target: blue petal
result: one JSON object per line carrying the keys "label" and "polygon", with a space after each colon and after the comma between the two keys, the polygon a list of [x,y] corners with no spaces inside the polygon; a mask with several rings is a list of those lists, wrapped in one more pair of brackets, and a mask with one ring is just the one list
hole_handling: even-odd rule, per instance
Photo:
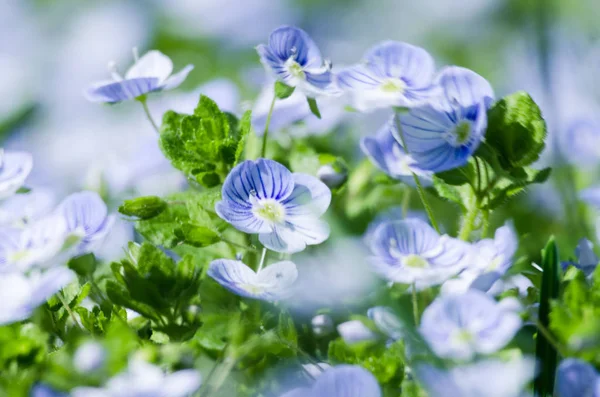
{"label": "blue petal", "polygon": [[211,262],[208,269],[207,274],[225,288],[236,294],[244,297],[255,298],[259,294],[249,290],[248,286],[252,287],[257,285],[257,276],[255,272],[245,264],[240,261],[224,259],[219,259]]}
{"label": "blue petal", "polygon": [[337,326],[337,330],[340,335],[346,344],[353,344],[366,341],[372,341],[377,339],[377,335],[369,328],[362,322],[358,320],[351,320],[340,324]]}
{"label": "blue petal", "polygon": [[368,316],[382,332],[393,340],[397,340],[402,338],[404,334],[402,322],[390,308],[381,306],[377,306],[368,310]]}
{"label": "blue petal", "polygon": [[323,70],[325,71],[313,72],[305,71],[305,77],[307,84],[302,86],[308,93],[321,94],[327,93],[332,94],[338,93],[333,83],[333,77],[332,73],[328,70]]}
{"label": "blue petal", "polygon": [[12,152],[8,151],[6,152],[0,153],[0,200],[11,196],[22,186],[32,170],[33,164],[33,160],[31,154],[24,152]]}
{"label": "blue petal", "polygon": [[556,389],[558,397],[571,397],[596,396],[595,391],[600,378],[599,375],[593,366],[581,360],[573,358],[567,358],[562,361],[557,370]]}
{"label": "blue petal", "polygon": [[0,307],[0,326],[23,320],[29,317],[35,307],[31,302],[31,296],[33,289],[28,278],[19,272],[1,274],[0,281],[0,300],[4,303]]}
{"label": "blue petal", "polygon": [[184,369],[186,370],[181,370],[168,374],[165,376],[161,386],[162,393],[159,395],[162,397],[183,397],[193,395],[200,387],[202,383],[202,378],[199,372],[194,369]]}
{"label": "blue petal", "polygon": [[161,86],[161,90],[170,90],[175,88],[182,84],[187,77],[190,72],[194,69],[194,65],[186,65],[182,70],[175,74],[169,77]]}
{"label": "blue petal", "polygon": [[284,166],[272,160],[262,158],[255,161],[247,160],[234,168],[227,177],[222,190],[224,201],[232,201],[237,204],[244,207],[250,207],[250,196],[255,194],[258,199],[267,199],[284,200],[291,194],[294,184],[292,173]]}
{"label": "blue petal", "polygon": [[133,78],[135,79],[130,79],[93,86],[86,91],[86,95],[87,99],[93,102],[115,103],[136,98],[148,93],[152,92],[160,88],[160,80],[157,78]]}
{"label": "blue petal", "polygon": [[412,218],[404,220],[389,222],[383,224],[375,231],[371,247],[374,254],[383,257],[393,257],[391,251],[397,251],[403,255],[416,254],[420,254],[431,250],[436,247],[440,237],[436,231],[429,225],[421,219]]}
{"label": "blue petal", "polygon": [[48,386],[41,384],[37,384],[32,388],[30,397],[67,397],[67,395],[54,390]]}
{"label": "blue petal", "polygon": [[313,387],[313,396],[318,397],[381,397],[381,389],[375,377],[367,370],[359,366],[341,365],[328,370],[318,377]]}
{"label": "blue petal", "polygon": [[377,87],[381,84],[382,80],[379,76],[376,76],[366,65],[355,65],[342,70],[336,74],[336,78],[338,85],[342,88],[349,90],[360,91],[369,90]]}
{"label": "blue petal", "polygon": [[305,249],[307,245],[314,245],[319,244],[326,240],[329,236],[330,230],[327,223],[311,216],[299,215],[300,216],[287,217],[285,225],[276,225],[272,233],[259,234],[259,240],[265,247],[274,251],[285,253],[294,253],[299,252]]}
{"label": "blue petal", "polygon": [[60,204],[59,209],[66,221],[67,225],[67,231],[70,233],[80,234],[82,238],[81,250],[86,250],[90,248],[91,244],[102,241],[110,231],[115,218],[108,216],[106,205],[102,199],[96,192],[86,191],[77,193],[71,194]]}
{"label": "blue petal", "polygon": [[315,177],[305,174],[293,173],[294,184],[294,188],[291,195],[283,201],[286,210],[286,214],[290,216],[304,216],[308,215],[319,216],[323,214],[329,207],[331,200],[331,190],[325,184]]}
{"label": "blue petal", "polygon": [[298,275],[297,267],[292,261],[281,261],[272,264],[262,269],[258,274],[257,279],[258,283],[267,286],[263,297],[268,300],[278,300],[288,296],[292,293],[292,285],[296,282]]}
{"label": "blue petal", "polygon": [[447,105],[451,107],[456,106],[466,108],[483,102],[488,109],[494,99],[494,92],[489,82],[485,78],[470,70],[465,68],[454,66],[442,68],[436,80],[443,90],[443,96]]}
{"label": "blue petal", "polygon": [[429,53],[422,48],[401,42],[391,41],[385,41],[372,48],[365,56],[366,61],[373,67],[375,67],[380,76],[401,78],[406,83],[409,88],[423,88],[431,85],[435,68],[434,60]]}
{"label": "blue petal", "polygon": [[269,39],[269,48],[274,56],[285,62],[292,57],[302,66],[308,68],[313,68],[321,66],[323,62],[320,52],[317,46],[307,33],[301,29],[289,26],[282,26],[271,33]]}
{"label": "blue petal", "polygon": [[223,219],[239,230],[246,233],[266,233],[271,231],[272,229],[270,225],[262,220],[256,217],[251,208],[246,206],[241,206],[230,201],[223,200],[215,204],[216,213]]}

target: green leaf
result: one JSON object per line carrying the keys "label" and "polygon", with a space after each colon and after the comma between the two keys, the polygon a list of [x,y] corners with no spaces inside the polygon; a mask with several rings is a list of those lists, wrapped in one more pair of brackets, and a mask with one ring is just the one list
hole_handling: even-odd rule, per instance
{"label": "green leaf", "polygon": [[118,209],[120,213],[129,216],[133,216],[145,220],[150,219],[159,215],[168,208],[168,204],[160,198],[156,196],[145,196],[129,200],[125,200],[123,204]]}
{"label": "green leaf", "polygon": [[[552,236],[546,246],[542,251],[542,266],[543,268],[540,301],[538,316],[538,320],[543,327],[549,330],[550,320],[550,309],[551,301],[559,297],[560,273],[560,268],[556,243]],[[553,393],[555,379],[555,375],[558,359],[558,353],[550,342],[538,331],[536,342],[536,355],[537,361],[540,366],[539,374],[534,383],[534,388],[537,396],[547,397],[551,397]]]}
{"label": "green leaf", "polygon": [[314,115],[318,118],[321,119],[321,115],[315,98],[313,98],[307,97],[307,101],[310,109],[313,115]]}
{"label": "green leaf", "polygon": [[434,175],[433,180],[433,186],[435,191],[439,197],[450,201],[459,205],[464,212],[473,205],[473,196],[471,187],[467,184],[458,186],[454,186],[446,183],[440,178]]}
{"label": "green leaf", "polygon": [[530,165],[538,159],[545,145],[544,141],[546,137],[546,125],[539,108],[530,96],[524,92],[518,92],[505,97],[495,103],[488,112],[488,127],[485,137],[486,143],[493,147],[498,154],[498,159],[502,167],[506,170]]}
{"label": "green leaf", "polygon": [[444,172],[436,173],[436,177],[440,179],[449,185],[458,186],[469,183],[473,184],[475,182],[476,174],[475,168],[472,162],[470,162],[462,167],[452,169]]}
{"label": "green leaf", "polygon": [[293,87],[289,86],[282,82],[278,81],[275,84],[275,94],[278,99],[285,99],[292,95],[295,89],[295,87]]}
{"label": "green leaf", "polygon": [[195,224],[187,223],[175,230],[175,234],[186,244],[199,248],[211,245],[221,241],[220,235],[214,231],[206,227],[193,225]]}
{"label": "green leaf", "polygon": [[90,253],[79,256],[70,259],[68,263],[68,267],[74,271],[80,276],[85,277],[89,277],[95,272],[97,264],[96,259],[93,253]]}
{"label": "green leaf", "polygon": [[252,129],[251,124],[251,111],[248,110],[244,113],[240,122],[239,129],[239,141],[236,149],[234,165],[240,162],[245,149],[246,141],[248,135]]}

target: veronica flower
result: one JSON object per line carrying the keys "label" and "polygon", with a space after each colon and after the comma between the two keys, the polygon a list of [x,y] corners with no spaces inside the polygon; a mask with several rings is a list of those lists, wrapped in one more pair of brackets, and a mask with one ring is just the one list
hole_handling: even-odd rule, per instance
{"label": "veronica flower", "polygon": [[463,272],[461,272],[457,279],[449,280],[443,285],[443,291],[449,293],[462,293],[470,288],[474,288],[484,291],[488,291],[494,283],[502,277],[512,265],[512,259],[518,247],[518,239],[513,229],[510,225],[504,225],[496,230],[494,239],[484,239],[474,244],[471,263]]}
{"label": "veronica flower", "polygon": [[70,234],[80,238],[77,248],[78,253],[82,253],[88,251],[104,240],[114,223],[114,216],[109,216],[106,205],[102,199],[96,192],[88,191],[81,192],[72,194],[63,200],[59,206],[58,211],[64,218],[67,226],[67,232]]}
{"label": "veronica flower", "polygon": [[259,240],[265,247],[274,251],[291,253],[301,251],[307,246],[321,243],[329,237],[329,225],[318,218],[328,209],[331,199],[331,193],[328,187],[316,178],[306,174],[292,173],[282,165],[272,160],[259,159],[255,161],[247,160],[235,167],[226,178],[222,190],[223,200],[217,203],[215,207],[218,215],[239,230],[248,233],[259,233]]}
{"label": "veronica flower", "polygon": [[437,81],[443,92],[441,96],[434,100],[429,104],[413,108],[407,113],[400,116],[402,135],[398,134],[396,138],[401,142],[403,137],[409,152],[422,169],[439,172],[462,166],[467,163],[469,158],[477,148],[482,140],[487,126],[487,109],[491,104],[494,94],[490,84],[482,77],[470,70],[458,67],[447,67],[438,76]]}
{"label": "veronica flower", "polygon": [[435,70],[434,60],[424,49],[406,43],[393,41],[384,41],[371,49],[366,53],[362,63],[342,70],[337,75],[337,81],[340,88],[352,95],[354,107],[363,112],[377,108],[402,107],[413,107],[426,101],[438,92],[432,84]]}
{"label": "veronica flower", "polygon": [[338,332],[344,341],[348,344],[353,344],[366,341],[371,341],[377,339],[377,335],[362,322],[358,320],[352,320],[339,324],[337,327]]}
{"label": "veronica flower", "polygon": [[565,129],[564,133],[559,135],[559,141],[561,152],[570,163],[588,167],[597,165],[600,160],[600,151],[596,143],[600,135],[600,120],[593,118],[580,118],[575,120]]}
{"label": "veronica flower", "polygon": [[0,199],[4,199],[16,193],[17,191],[24,183],[31,171],[33,166],[33,160],[30,154],[25,152],[6,152],[0,149]]}
{"label": "veronica flower", "polygon": [[368,310],[368,317],[374,322],[378,329],[386,335],[393,341],[401,339],[403,335],[403,326],[401,321],[389,307],[377,306]]}
{"label": "veronica flower", "polygon": [[65,267],[57,267],[48,270],[43,273],[36,272],[26,275],[18,271],[3,273],[0,276],[0,300],[2,304],[0,308],[0,326],[6,324],[12,323],[23,320],[31,316],[34,310],[45,302],[74,279],[74,273]]}
{"label": "veronica flower", "polygon": [[575,254],[577,258],[577,261],[562,262],[563,269],[569,266],[573,266],[581,270],[587,277],[591,276],[594,272],[600,260],[599,259],[593,250],[593,243],[585,238],[579,239],[579,241],[577,246],[575,250]]}
{"label": "veronica flower", "polygon": [[522,393],[527,384],[533,379],[535,372],[535,361],[530,358],[521,358],[508,361],[503,361],[496,359],[491,359],[453,368],[448,370],[435,367],[429,364],[419,364],[414,367],[414,373],[427,392],[429,397],[522,397]]}
{"label": "veronica flower", "polygon": [[420,219],[413,218],[400,221],[387,222],[379,226],[374,233],[370,243],[371,250],[374,255],[369,259],[375,271],[388,280],[392,282],[407,284],[413,284],[419,289],[439,284],[458,273],[465,267],[468,251],[468,244],[445,235],[441,236],[430,226]]}
{"label": "veronica flower", "polygon": [[461,295],[441,296],[425,309],[420,327],[420,332],[433,351],[440,357],[462,360],[469,360],[477,354],[490,354],[496,352],[510,342],[522,325],[520,317],[512,311],[505,310],[492,298],[480,291],[474,290],[469,290]]}
{"label": "veronica flower", "polygon": [[0,205],[0,225],[5,226],[24,227],[40,219],[51,212],[55,203],[53,194],[44,189],[36,189],[27,193],[14,195],[3,201]]}
{"label": "veronica flower", "polygon": [[414,158],[407,153],[403,147],[395,137],[395,118],[393,118],[381,128],[377,133],[375,137],[366,137],[361,140],[361,148],[364,154],[369,157],[372,163],[388,175],[403,182],[412,186],[415,185],[413,173],[418,176],[423,185],[431,185],[432,182],[433,172],[421,169]]}
{"label": "veronica flower", "polygon": [[127,100],[136,99],[152,92],[174,89],[181,84],[193,68],[193,65],[188,65],[179,72],[171,76],[173,68],[172,60],[157,50],[150,51],[138,59],[137,50],[134,48],[134,53],[135,63],[127,71],[124,78],[118,74],[114,62],[109,63],[112,80],[104,81],[92,85],[86,92],[87,99],[93,102],[116,103]]}
{"label": "veronica flower", "polygon": [[210,263],[207,274],[224,287],[230,291],[240,296],[255,299],[270,301],[276,301],[286,298],[292,292],[291,288],[297,278],[297,269],[295,263],[288,261],[283,261],[272,264],[256,272],[241,261],[222,259],[217,259]]}
{"label": "veronica flower", "polygon": [[201,386],[201,375],[195,370],[191,369],[181,370],[170,374],[166,374],[158,367],[138,359],[135,359],[130,362],[127,370],[109,380],[103,388],[85,387],[78,387],[72,390],[72,397],[112,397],[133,396],[156,397],[183,397],[188,396],[195,392]]}
{"label": "veronica flower", "polygon": [[306,388],[296,389],[284,394],[280,397],[381,397],[382,393],[379,385],[376,379],[370,372],[360,366],[341,365],[327,370],[317,378],[315,382],[311,388]]}
{"label": "veronica flower", "polygon": [[600,397],[600,376],[593,366],[581,360],[572,358],[567,358],[562,361],[557,370],[556,387],[556,393],[557,397]]}
{"label": "veronica flower", "polygon": [[337,92],[332,82],[331,65],[323,59],[317,46],[307,33],[301,29],[289,26],[282,26],[273,31],[270,35],[268,45],[260,44],[256,49],[265,68],[273,74],[276,79],[290,86],[295,87],[309,95],[332,93]]}
{"label": "veronica flower", "polygon": [[49,261],[57,255],[63,247],[66,239],[66,224],[63,218],[57,215],[50,215],[23,229],[21,228],[8,227],[0,228],[0,272],[17,270],[26,271],[35,266],[47,266]]}

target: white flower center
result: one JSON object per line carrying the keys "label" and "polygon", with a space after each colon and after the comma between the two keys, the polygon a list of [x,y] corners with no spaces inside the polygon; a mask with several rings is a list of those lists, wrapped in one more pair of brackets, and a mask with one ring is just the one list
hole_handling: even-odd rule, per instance
{"label": "white flower center", "polygon": [[282,223],[285,218],[285,209],[282,204],[273,199],[264,199],[262,200],[257,200],[253,205],[252,210],[255,215],[260,219],[266,221],[274,223]]}
{"label": "white flower center", "polygon": [[261,286],[250,284],[241,284],[240,287],[246,291],[250,293],[255,295],[260,293],[263,292],[264,288]]}
{"label": "white flower center", "polygon": [[380,87],[381,91],[388,93],[396,93],[403,94],[406,88],[405,82],[400,79],[396,78],[387,78],[381,83]]}
{"label": "white flower center", "polygon": [[460,344],[469,343],[473,341],[473,336],[469,331],[462,329],[458,331],[453,335],[453,338],[455,342]]}
{"label": "white flower center", "polygon": [[305,73],[301,65],[294,59],[296,57],[291,57],[286,61],[285,66],[286,68],[292,77],[304,80],[305,78]]}
{"label": "white flower center", "polygon": [[491,260],[489,264],[485,270],[487,272],[489,272],[497,270],[504,260],[504,256],[502,255],[497,255]]}
{"label": "white flower center", "polygon": [[466,143],[469,139],[471,135],[472,131],[472,123],[466,120],[462,120],[453,130],[448,131],[444,136],[445,140],[451,145],[455,147],[458,147]]}
{"label": "white flower center", "polygon": [[24,261],[31,255],[31,251],[24,249],[19,251],[18,251],[11,253],[11,254],[8,258],[8,262],[11,263],[18,263],[22,261]]}
{"label": "white flower center", "polygon": [[404,258],[403,264],[408,267],[415,268],[425,268],[429,267],[429,262],[425,259],[419,256],[414,254],[410,254]]}

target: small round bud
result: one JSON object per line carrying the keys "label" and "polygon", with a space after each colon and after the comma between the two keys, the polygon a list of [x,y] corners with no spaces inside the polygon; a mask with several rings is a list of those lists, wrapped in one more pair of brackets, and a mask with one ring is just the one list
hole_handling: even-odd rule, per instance
{"label": "small round bud", "polygon": [[321,337],[331,334],[334,330],[334,324],[332,319],[329,315],[321,314],[314,317],[311,321],[313,332],[316,336]]}

